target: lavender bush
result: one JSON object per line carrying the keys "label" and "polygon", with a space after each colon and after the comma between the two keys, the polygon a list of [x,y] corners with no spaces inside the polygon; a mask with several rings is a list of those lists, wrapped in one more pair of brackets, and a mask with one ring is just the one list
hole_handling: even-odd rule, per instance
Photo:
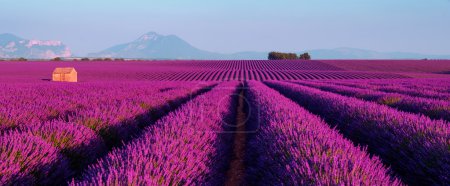
{"label": "lavender bush", "polygon": [[61,183],[65,178],[71,174],[67,160],[60,154],[56,148],[39,138],[28,134],[15,131],[10,131],[0,135],[0,185],[10,185],[14,184],[27,185],[42,184],[44,185]]}
{"label": "lavender bush", "polygon": [[322,90],[340,94],[342,95],[354,97],[369,101],[375,102],[389,106],[405,111],[419,114],[423,114],[433,119],[444,119],[450,122],[450,102],[442,100],[436,99],[413,97],[406,95],[395,93],[388,93],[374,90],[370,89],[363,89],[344,86],[326,84],[324,83],[314,82],[298,81],[299,84],[311,87],[318,88]]}
{"label": "lavender bush", "polygon": [[102,139],[93,131],[81,125],[76,124],[72,123],[67,123],[59,121],[48,122],[39,124],[31,125],[21,130],[21,131],[30,135],[31,136],[36,136],[41,138],[58,149],[64,155],[69,158],[74,169],[76,169],[84,166],[88,163],[90,163],[94,161],[96,157],[98,157],[106,151],[106,147]]}
{"label": "lavender bush", "polygon": [[364,185],[401,185],[398,180],[390,177],[388,171],[377,157],[371,158],[363,149],[353,146],[352,142],[347,140],[335,130],[331,128],[318,117],[313,115],[282,95],[259,82],[249,82],[248,98],[250,107],[259,108],[259,112],[252,112],[250,124],[258,129],[249,142],[247,158],[249,162],[247,182],[251,185]]}
{"label": "lavender bush", "polygon": [[[436,99],[440,99],[446,101],[450,101],[450,94],[448,90],[450,89],[450,81],[445,79],[441,79],[421,80],[413,79],[411,80],[395,81],[392,83],[381,82],[374,84],[370,82],[376,81],[378,80],[362,81],[356,81],[330,82],[333,84],[337,84],[341,85],[354,87],[359,88],[376,90],[386,92],[403,94],[411,96],[426,98]],[[413,87],[407,87],[411,85]],[[436,88],[441,87],[443,88]]]}
{"label": "lavender bush", "polygon": [[450,142],[449,127],[448,123],[442,120],[433,121],[426,117],[403,112],[381,105],[322,91],[316,89],[290,83],[280,82],[266,82],[269,86],[275,88],[283,94],[294,100],[309,110],[323,117],[331,124],[336,125],[339,130],[347,137],[353,141],[363,145],[368,145],[368,150],[373,153],[381,157],[383,161],[392,166],[393,170],[403,177],[403,181],[410,184],[429,184],[446,185],[450,180],[448,173],[450,170],[450,153],[448,149]]}
{"label": "lavender bush", "polygon": [[85,173],[81,181],[73,181],[71,185],[88,185],[92,184],[105,185],[178,185],[182,184],[191,185],[215,185],[223,182],[226,166],[231,144],[231,134],[225,132],[229,129],[225,123],[231,123],[235,118],[235,112],[236,100],[233,95],[237,90],[237,82],[230,82],[220,84],[211,91],[197,97],[160,120],[156,124],[149,127],[142,137],[121,149],[113,150],[108,156],[89,168]]}

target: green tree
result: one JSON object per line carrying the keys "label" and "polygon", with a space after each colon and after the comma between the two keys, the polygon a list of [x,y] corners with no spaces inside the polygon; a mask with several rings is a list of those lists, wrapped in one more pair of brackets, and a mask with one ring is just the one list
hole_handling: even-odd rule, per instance
{"label": "green tree", "polygon": [[271,60],[293,60],[298,59],[298,58],[297,54],[293,53],[288,53],[274,52],[270,52],[268,56],[268,59]]}
{"label": "green tree", "polygon": [[309,53],[305,53],[300,55],[299,59],[304,60],[311,60],[311,55],[310,57]]}
{"label": "green tree", "polygon": [[63,60],[59,57],[57,57],[52,60],[54,61],[59,61]]}

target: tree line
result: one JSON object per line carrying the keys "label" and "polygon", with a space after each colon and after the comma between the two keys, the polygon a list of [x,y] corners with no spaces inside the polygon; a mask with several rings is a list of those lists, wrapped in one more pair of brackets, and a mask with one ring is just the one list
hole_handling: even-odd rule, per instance
{"label": "tree line", "polygon": [[303,60],[310,60],[311,58],[311,56],[307,53],[300,54],[298,57],[298,55],[294,53],[290,53],[274,52],[270,52],[268,56],[268,59],[271,60],[294,60],[298,59]]}

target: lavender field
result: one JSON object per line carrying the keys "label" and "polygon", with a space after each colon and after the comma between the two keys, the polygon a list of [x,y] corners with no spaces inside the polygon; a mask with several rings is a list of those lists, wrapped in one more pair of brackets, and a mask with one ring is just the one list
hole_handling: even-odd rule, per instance
{"label": "lavender field", "polygon": [[[253,61],[190,61],[60,62],[0,62],[0,185],[450,185],[450,61],[427,61],[425,66],[417,61],[393,61],[390,70],[383,70],[389,61],[379,61],[380,67],[373,61],[346,62],[332,61],[274,61],[257,60]],[[78,72],[78,83],[52,82],[51,75],[54,67],[74,67]]]}

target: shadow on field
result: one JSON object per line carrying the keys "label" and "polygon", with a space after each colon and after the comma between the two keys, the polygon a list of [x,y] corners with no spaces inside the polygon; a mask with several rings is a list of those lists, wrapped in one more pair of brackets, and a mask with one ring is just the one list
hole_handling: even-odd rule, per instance
{"label": "shadow on field", "polygon": [[[169,101],[165,104],[158,107],[149,109],[144,113],[131,118],[126,118],[115,124],[111,124],[111,127],[101,129],[98,133],[103,140],[106,145],[107,149],[105,152],[98,154],[90,164],[94,164],[100,159],[105,157],[112,149],[119,148],[125,146],[133,140],[138,138],[142,135],[145,130],[145,128],[152,125],[157,121],[171,112],[177,109],[182,105],[198,96],[207,92],[214,88],[218,84],[215,84],[201,89],[191,93],[191,94]],[[83,170],[89,167],[89,165],[83,165],[77,169],[75,175],[66,180],[67,181],[78,178],[82,175]]]}
{"label": "shadow on field", "polygon": [[440,71],[442,72],[437,72],[437,74],[450,74],[450,71]]}

